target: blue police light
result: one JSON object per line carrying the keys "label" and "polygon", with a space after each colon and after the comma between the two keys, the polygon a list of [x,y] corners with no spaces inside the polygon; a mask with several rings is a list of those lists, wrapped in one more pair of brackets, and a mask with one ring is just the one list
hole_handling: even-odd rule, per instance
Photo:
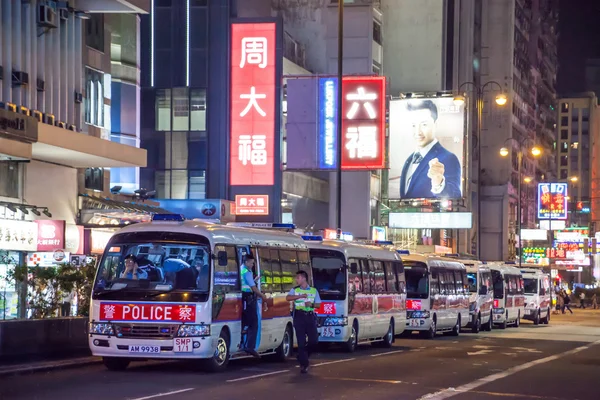
{"label": "blue police light", "polygon": [[391,241],[374,241],[375,244],[380,245],[392,245],[395,244]]}
{"label": "blue police light", "polygon": [[410,251],[408,250],[397,250],[397,253],[400,254],[406,255],[410,255]]}
{"label": "blue police light", "polygon": [[447,253],[446,252],[445,257],[451,257],[458,258],[459,256],[459,254],[455,253]]}
{"label": "blue police light", "polygon": [[179,214],[154,214],[152,217],[152,221],[172,221],[181,222],[185,221],[185,219],[183,215]]}
{"label": "blue police light", "polygon": [[296,229],[296,227],[294,224],[280,223],[273,223],[272,226],[272,228],[289,229]]}
{"label": "blue police light", "polygon": [[310,235],[301,235],[302,239],[306,241],[323,241],[323,237],[322,236]]}
{"label": "blue police light", "polygon": [[505,262],[504,263],[504,264],[509,265],[514,265],[517,263],[514,261],[507,261]]}

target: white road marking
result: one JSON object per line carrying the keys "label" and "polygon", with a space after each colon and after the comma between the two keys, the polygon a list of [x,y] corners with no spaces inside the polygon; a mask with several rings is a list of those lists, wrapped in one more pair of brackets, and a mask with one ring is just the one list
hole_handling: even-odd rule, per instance
{"label": "white road marking", "polygon": [[266,373],[253,375],[235,379],[229,380],[225,381],[229,383],[230,383],[242,381],[257,378],[288,372],[290,371],[289,369],[287,370],[282,370]]}
{"label": "white road marking", "polygon": [[477,355],[483,355],[494,352],[491,350],[478,350],[480,351],[472,352],[468,352],[466,353],[470,356]]}
{"label": "white road marking", "polygon": [[312,367],[316,367],[326,365],[339,363],[351,361],[355,360],[355,358],[349,358],[351,359],[346,359],[331,361],[321,363],[313,365],[312,366]]}
{"label": "white road marking", "polygon": [[420,400],[442,400],[471,391],[486,384],[502,379],[519,372],[533,367],[542,364],[557,360],[567,356],[575,354],[588,349],[593,346],[600,344],[600,339],[586,346],[579,347],[568,351],[533,361],[517,366],[508,369],[488,376],[460,386],[456,388],[449,388],[441,390],[437,392],[427,394],[418,399]]}
{"label": "white road marking", "polygon": [[381,353],[370,355],[371,357],[375,357],[388,355],[393,354],[404,352],[404,350],[395,350],[397,351],[392,351]]}
{"label": "white road marking", "polygon": [[169,392],[161,393],[144,397],[134,398],[129,400],[145,400],[152,399],[160,397],[168,396],[181,393],[188,392],[196,389],[194,388],[186,388],[188,389],[183,389]]}
{"label": "white road marking", "polygon": [[480,349],[486,349],[486,350],[491,348],[498,347],[498,346],[479,345],[475,345],[474,347],[473,345],[473,348]]}

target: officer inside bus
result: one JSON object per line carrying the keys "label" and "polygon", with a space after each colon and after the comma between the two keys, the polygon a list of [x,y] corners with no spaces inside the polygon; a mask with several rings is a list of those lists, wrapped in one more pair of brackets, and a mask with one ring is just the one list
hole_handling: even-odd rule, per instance
{"label": "officer inside bus", "polygon": [[267,298],[258,288],[254,279],[252,271],[254,267],[255,260],[252,254],[247,254],[245,260],[241,267],[242,285],[242,297],[244,305],[242,320],[242,325],[247,326],[246,341],[245,348],[241,349],[255,357],[260,357],[255,348],[258,330],[258,320],[257,297],[261,297],[266,304]]}
{"label": "officer inside bus", "polygon": [[318,345],[318,334],[316,316],[314,310],[320,306],[321,300],[317,289],[308,285],[308,274],[304,271],[298,271],[296,274],[296,280],[297,286],[290,290],[286,297],[286,301],[292,301],[294,306],[293,322],[296,333],[298,345],[298,359],[301,369],[301,373],[307,373],[309,365],[309,359],[311,351]]}

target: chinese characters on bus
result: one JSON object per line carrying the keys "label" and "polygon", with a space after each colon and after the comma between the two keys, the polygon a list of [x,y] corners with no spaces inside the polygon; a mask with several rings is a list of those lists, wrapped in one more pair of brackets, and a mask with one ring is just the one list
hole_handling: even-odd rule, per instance
{"label": "chinese characters on bus", "polygon": [[275,152],[275,105],[276,97],[275,34],[276,30],[275,23],[233,23],[231,30],[231,108],[230,185],[274,185]]}
{"label": "chinese characters on bus", "polygon": [[538,186],[538,219],[567,219],[567,183],[540,183]]}

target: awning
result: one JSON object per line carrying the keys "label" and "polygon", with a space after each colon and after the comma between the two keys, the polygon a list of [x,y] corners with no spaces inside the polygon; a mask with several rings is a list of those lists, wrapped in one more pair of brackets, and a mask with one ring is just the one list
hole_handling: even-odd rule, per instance
{"label": "awning", "polygon": [[173,213],[159,207],[141,203],[125,201],[119,201],[108,198],[93,196],[85,194],[80,194],[80,223],[87,227],[122,227],[133,223],[150,222],[153,214],[171,214]]}
{"label": "awning", "polygon": [[119,201],[113,200],[109,198],[105,198],[93,196],[86,194],[79,194],[83,201],[81,208],[81,210],[97,210],[106,213],[117,211],[122,211],[134,213],[159,214],[172,214],[172,213],[159,207],[133,202]]}

